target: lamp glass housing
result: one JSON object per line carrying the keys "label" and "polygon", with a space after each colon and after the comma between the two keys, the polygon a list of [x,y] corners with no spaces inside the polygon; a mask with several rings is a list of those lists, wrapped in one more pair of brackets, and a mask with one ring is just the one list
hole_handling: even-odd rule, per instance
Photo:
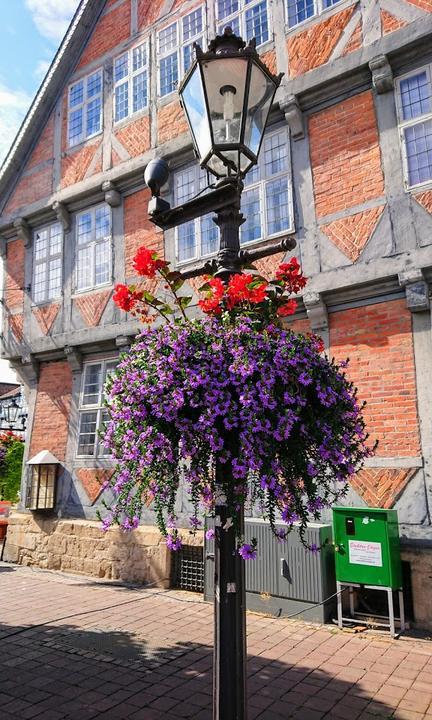
{"label": "lamp glass housing", "polygon": [[275,93],[280,83],[281,76],[274,76],[262,62],[252,45],[244,49],[244,43],[227,28],[223,36],[218,36],[207,52],[203,53],[200,48],[196,48],[197,57],[179,87],[180,100],[187,118],[195,149],[200,165],[219,178],[231,176],[243,177],[252,166],[256,164]]}
{"label": "lamp glass housing", "polygon": [[31,479],[29,491],[29,499],[28,506],[30,510],[53,510],[55,506],[56,483],[57,475],[57,464],[41,464],[31,466]]}

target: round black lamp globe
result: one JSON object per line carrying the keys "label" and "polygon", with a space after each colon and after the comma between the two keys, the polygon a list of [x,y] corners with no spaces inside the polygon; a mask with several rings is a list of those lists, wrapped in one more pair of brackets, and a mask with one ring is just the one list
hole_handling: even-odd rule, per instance
{"label": "round black lamp globe", "polygon": [[200,165],[219,178],[231,176],[242,178],[257,161],[262,140],[275,94],[283,75],[274,76],[260,59],[255,46],[255,40],[251,40],[248,45],[227,26],[222,35],[215,38],[210,44],[207,52],[203,52],[199,45],[195,44],[196,58],[179,87],[180,101],[185,112]]}

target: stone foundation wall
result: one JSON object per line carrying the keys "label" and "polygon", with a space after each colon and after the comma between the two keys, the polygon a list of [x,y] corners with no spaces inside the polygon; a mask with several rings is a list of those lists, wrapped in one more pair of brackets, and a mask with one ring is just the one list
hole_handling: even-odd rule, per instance
{"label": "stone foundation wall", "polygon": [[116,528],[103,533],[99,522],[85,520],[44,518],[24,513],[13,513],[9,523],[4,554],[5,561],[48,569],[91,575],[101,578],[143,583],[153,583],[157,587],[169,587],[171,557],[163,538],[154,526],[141,526],[132,533],[126,533]]}

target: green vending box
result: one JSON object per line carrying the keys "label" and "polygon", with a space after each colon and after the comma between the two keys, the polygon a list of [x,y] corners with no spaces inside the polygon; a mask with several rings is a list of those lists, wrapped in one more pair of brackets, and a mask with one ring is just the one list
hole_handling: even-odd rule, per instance
{"label": "green vending box", "polygon": [[397,511],[377,508],[366,508],[333,507],[333,520],[336,566],[336,580],[340,582],[380,586],[397,589],[402,587],[402,579]]}

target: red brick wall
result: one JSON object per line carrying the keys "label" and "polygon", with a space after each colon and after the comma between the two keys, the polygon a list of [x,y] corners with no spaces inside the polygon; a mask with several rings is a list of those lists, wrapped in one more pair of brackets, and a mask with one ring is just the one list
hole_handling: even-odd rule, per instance
{"label": "red brick wall", "polygon": [[42,162],[52,159],[54,155],[54,114],[48,121],[34,149],[26,166],[27,170]]}
{"label": "red brick wall", "polygon": [[5,213],[11,213],[20,208],[31,204],[48,196],[52,193],[52,176],[53,174],[52,167],[48,167],[35,172],[28,176],[22,176],[17,186],[13,192],[5,208]]}
{"label": "red brick wall", "polygon": [[161,144],[180,135],[188,130],[188,126],[184,112],[180,106],[179,102],[175,101],[163,107],[159,110],[157,118],[158,122],[158,144]]}
{"label": "red brick wall", "polygon": [[382,34],[385,35],[398,30],[408,24],[408,22],[396,17],[385,10],[381,9],[381,18]]}
{"label": "red brick wall", "polygon": [[343,311],[330,315],[330,352],[338,361],[350,358],[347,373],[359,390],[359,399],[367,402],[364,413],[371,441],[379,440],[377,456],[416,456],[420,453],[411,313],[406,306],[406,301],[402,299]]}
{"label": "red brick wall", "polygon": [[84,51],[79,62],[78,69],[95,60],[123,41],[128,39],[130,35],[131,11],[130,0],[125,0],[121,5],[105,14],[100,18]]}
{"label": "red brick wall", "polygon": [[[115,131],[116,139],[120,141],[122,145],[127,151],[131,157],[135,157],[147,151],[150,147],[150,126],[148,116],[143,116],[136,120]],[[113,158],[115,164],[117,164],[116,159],[119,160],[118,156]]]}
{"label": "red brick wall", "polygon": [[364,201],[381,196],[384,191],[384,185],[377,127],[372,92],[366,91],[329,108],[312,115],[309,121],[310,151],[317,216],[320,217],[355,206]]}
{"label": "red brick wall", "polygon": [[432,0],[408,0],[408,2],[428,12],[432,12]]}
{"label": "red brick wall", "polygon": [[72,374],[67,361],[61,361],[41,364],[37,396],[30,445],[30,457],[45,449],[50,451],[61,461],[65,460],[68,424],[71,403],[72,381]]}
{"label": "red brick wall", "polygon": [[[67,154],[61,161],[61,187],[63,188],[82,181],[86,176],[88,170],[101,143],[101,139],[99,137],[97,140],[85,145],[78,150]],[[97,172],[97,167],[94,171]]]}
{"label": "red brick wall", "polygon": [[124,227],[125,259],[125,275],[126,279],[133,277],[136,275],[132,265],[133,258],[138,248],[142,245],[154,250],[162,257],[164,252],[163,239],[163,233],[157,231],[155,227],[148,219],[147,207],[150,196],[149,190],[144,189],[126,197],[124,201]]}
{"label": "red brick wall", "polygon": [[24,292],[23,290],[25,281],[24,269],[25,253],[24,241],[18,237],[18,239],[8,242],[7,247],[6,268],[5,295],[6,305],[8,309],[23,308]]}
{"label": "red brick wall", "polygon": [[158,18],[163,4],[163,0],[138,0],[138,25],[139,31],[155,22]]}
{"label": "red brick wall", "polygon": [[295,77],[327,62],[333,51],[354,11],[353,6],[331,16],[327,19],[289,37],[287,43],[289,75]]}

